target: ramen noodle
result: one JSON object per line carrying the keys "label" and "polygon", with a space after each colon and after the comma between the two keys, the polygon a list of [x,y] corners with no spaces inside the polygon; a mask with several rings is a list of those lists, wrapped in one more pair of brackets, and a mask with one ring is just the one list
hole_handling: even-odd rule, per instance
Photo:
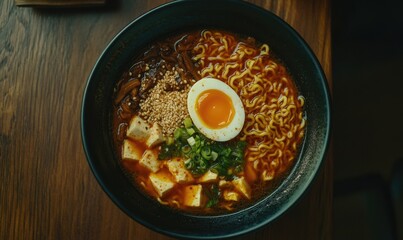
{"label": "ramen noodle", "polygon": [[[116,84],[114,101],[112,130],[117,154],[125,171],[136,186],[161,203],[179,209],[204,214],[214,214],[224,211],[233,211],[248,205],[274,189],[290,169],[298,156],[299,147],[304,136],[306,120],[303,110],[305,98],[299,94],[291,76],[282,62],[272,54],[269,45],[260,43],[251,37],[243,37],[229,32],[216,30],[204,30],[184,33],[169,37],[153,43],[136,59],[131,67]],[[207,138],[190,121],[186,100],[192,87],[198,81],[205,78],[214,78],[223,82],[236,92],[242,102],[245,120],[241,131],[233,140],[218,143]],[[190,154],[195,145],[200,145],[197,152]],[[181,141],[184,135],[187,141]]]}

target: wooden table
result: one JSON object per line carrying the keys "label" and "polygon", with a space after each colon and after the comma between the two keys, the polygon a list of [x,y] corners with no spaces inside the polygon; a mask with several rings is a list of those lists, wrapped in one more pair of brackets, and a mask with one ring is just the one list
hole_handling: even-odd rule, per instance
{"label": "wooden table", "polygon": [[[132,220],[113,204],[98,184],[87,163],[81,142],[80,127],[80,110],[83,91],[88,75],[101,52],[114,35],[131,20],[150,9],[167,1],[160,0],[121,0],[105,8],[63,9],[38,9],[16,7],[13,0],[1,0],[0,5],[0,223],[0,239],[172,239],[148,229]],[[332,177],[332,162],[330,157],[325,163],[313,186],[298,204],[271,225],[242,237],[238,239],[331,239]],[[318,57],[329,80],[331,79],[331,53],[330,8],[329,0],[318,1],[314,0],[295,1],[291,0],[278,1],[274,0],[250,0],[254,3],[272,11],[287,21],[304,37]]]}

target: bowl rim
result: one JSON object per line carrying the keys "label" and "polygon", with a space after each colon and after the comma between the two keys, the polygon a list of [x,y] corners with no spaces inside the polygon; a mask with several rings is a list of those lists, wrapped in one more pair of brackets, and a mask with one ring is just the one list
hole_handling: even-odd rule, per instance
{"label": "bowl rim", "polygon": [[[98,183],[114,204],[120,208],[124,213],[137,222],[157,232],[165,234],[169,236],[183,238],[207,239],[218,238],[226,238],[233,237],[245,234],[260,228],[277,219],[292,207],[300,200],[312,183],[327,157],[331,133],[331,99],[329,87],[323,70],[315,54],[309,46],[296,30],[291,27],[287,22],[272,12],[268,10],[248,2],[233,0],[220,1],[235,4],[240,4],[246,7],[251,8],[263,14],[269,15],[285,27],[290,34],[299,41],[305,52],[313,62],[313,63],[318,70],[324,92],[323,92],[326,103],[326,110],[325,114],[327,118],[324,145],[321,149],[320,155],[321,157],[320,164],[316,165],[303,186],[297,190],[300,191],[293,195],[291,200],[286,202],[279,211],[262,221],[246,229],[236,230],[229,233],[214,235],[194,235],[174,232],[164,229],[145,220],[128,213],[130,210],[126,208],[114,194],[110,191],[97,171],[93,161],[93,156],[89,148],[87,140],[87,131],[85,123],[85,104],[89,96],[86,94],[89,90],[91,81],[97,69],[97,66],[109,51],[108,49],[115,44],[118,40],[131,26],[136,24],[141,21],[144,17],[150,16],[159,12],[168,7],[172,7],[185,2],[217,2],[214,0],[177,0],[160,5],[144,13],[132,20],[124,27],[111,39],[97,59],[88,77],[83,93],[81,109],[81,125],[81,137],[86,158],[92,172],[96,178]],[[249,208],[255,207],[256,203],[238,211],[222,215],[204,216],[185,214],[192,217],[203,218],[220,218],[224,216],[235,216],[241,211],[245,211]],[[268,198],[270,196],[264,196],[261,200]],[[275,191],[279,189],[279,185]]]}

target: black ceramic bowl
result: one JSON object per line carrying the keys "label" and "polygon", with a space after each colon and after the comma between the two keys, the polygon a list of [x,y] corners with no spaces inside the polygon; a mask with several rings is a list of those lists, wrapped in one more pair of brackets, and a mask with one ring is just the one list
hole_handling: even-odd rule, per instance
{"label": "black ceramic bowl", "polygon": [[[113,201],[118,206],[130,217],[153,230],[176,237],[201,238],[212,238],[229,237],[249,232],[274,220],[297,201],[307,189],[313,180],[324,158],[329,139],[330,121],[329,95],[325,76],[315,56],[305,42],[290,26],[274,14],[256,6],[237,0],[212,0],[192,1],[173,2],[159,7],[134,20],[117,35],[106,48],[97,62],[89,77],[83,100],[81,121],[83,143],[89,164],[100,185]],[[203,28],[222,29],[241,34],[254,37],[260,42],[268,43],[271,49],[285,64],[293,76],[299,90],[306,100],[305,108],[307,119],[306,136],[295,165],[288,176],[276,190],[251,206],[234,213],[216,216],[197,216],[172,210],[156,203],[137,190],[123,173],[114,152],[111,134],[111,113],[113,88],[122,73],[130,67],[131,60],[148,44],[174,32]]]}

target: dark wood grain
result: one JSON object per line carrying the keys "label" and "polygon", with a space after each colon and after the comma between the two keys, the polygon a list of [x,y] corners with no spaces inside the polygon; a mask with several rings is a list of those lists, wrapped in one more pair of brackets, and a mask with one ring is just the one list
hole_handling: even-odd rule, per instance
{"label": "dark wood grain", "polygon": [[[92,174],[85,158],[80,135],[80,111],[82,96],[87,77],[100,53],[113,36],[131,20],[150,9],[165,2],[161,0],[137,1],[124,0],[104,8],[90,9],[44,9],[20,8],[16,6],[14,0],[2,0],[0,4],[0,221],[0,239],[172,239],[147,229],[132,220],[116,207],[101,189]],[[325,163],[313,185],[300,202],[271,225],[237,239],[331,239],[332,175],[332,162],[330,157]],[[322,65],[330,83],[331,79],[330,1],[256,0],[250,1],[274,12],[284,19],[299,32],[313,49]]]}

